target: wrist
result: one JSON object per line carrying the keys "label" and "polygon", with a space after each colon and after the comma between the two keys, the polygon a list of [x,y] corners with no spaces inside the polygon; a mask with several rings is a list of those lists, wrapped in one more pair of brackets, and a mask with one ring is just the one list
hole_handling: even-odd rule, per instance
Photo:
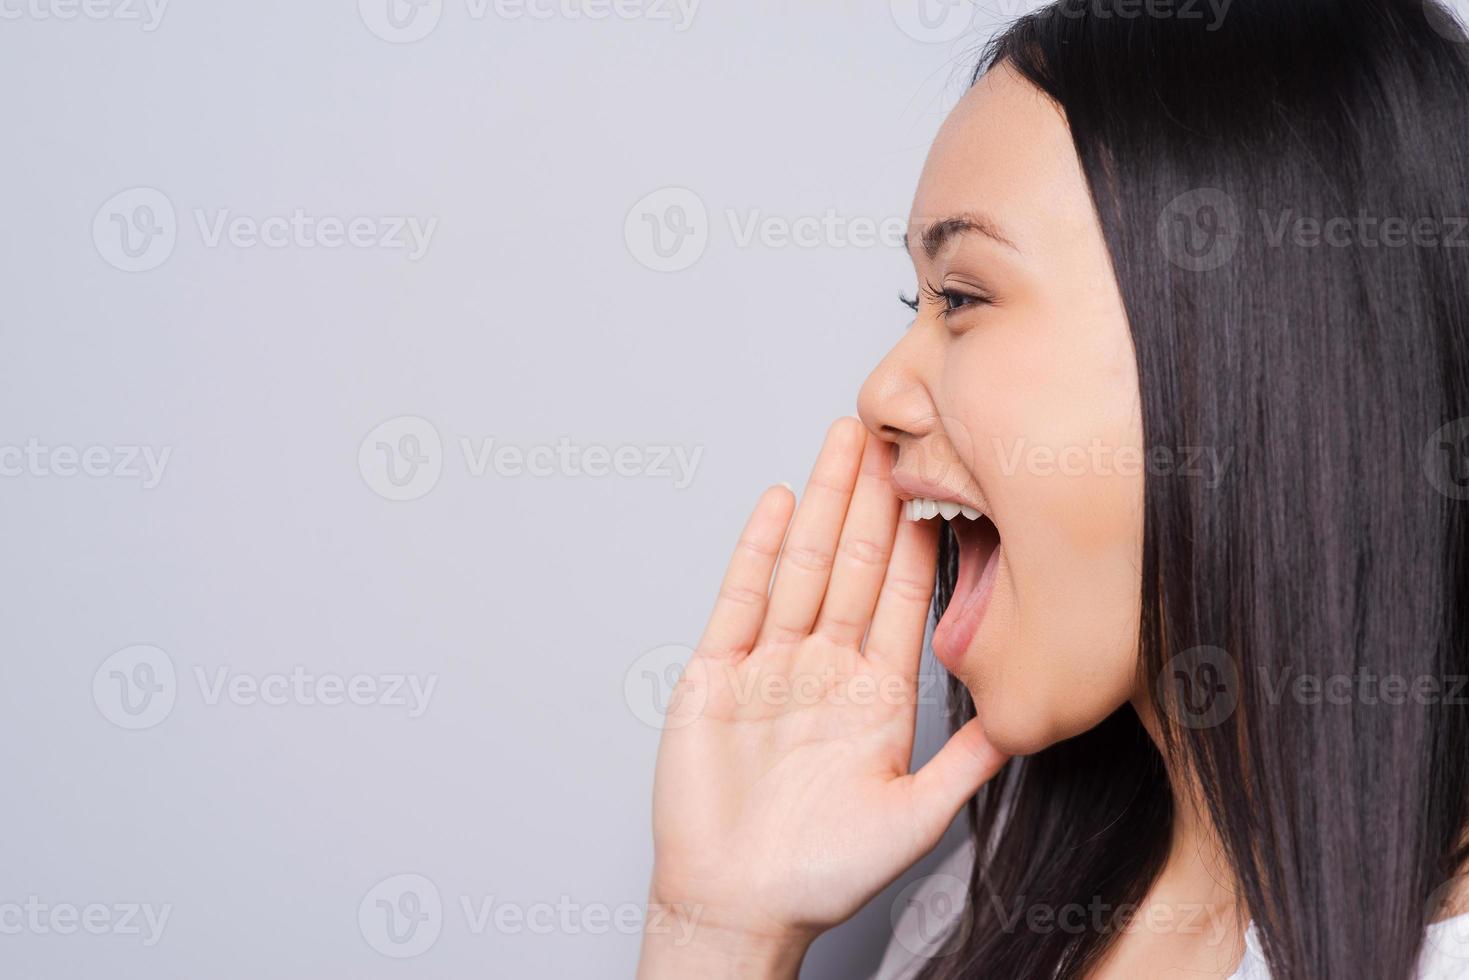
{"label": "wrist", "polygon": [[811,938],[794,934],[767,934],[722,924],[706,915],[703,907],[651,901],[643,937],[638,980],[722,980],[727,977],[748,980],[795,980]]}
{"label": "wrist", "polygon": [[796,980],[806,949],[806,943],[776,943],[749,936],[715,936],[700,934],[685,943],[670,935],[657,936],[645,933],[637,976],[638,980],[786,980]]}

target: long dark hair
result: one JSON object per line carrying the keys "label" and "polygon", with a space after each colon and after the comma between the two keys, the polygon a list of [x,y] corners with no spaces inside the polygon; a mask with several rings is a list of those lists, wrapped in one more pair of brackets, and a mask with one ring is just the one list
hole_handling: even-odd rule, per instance
{"label": "long dark hair", "polygon": [[[1230,451],[1226,479],[1215,487],[1182,467],[1146,474],[1139,671],[1163,730],[1160,752],[1129,705],[1087,733],[1008,765],[968,807],[978,857],[956,950],[927,964],[926,978],[1073,978],[1096,966],[1117,934],[1114,929],[1027,929],[1016,908],[1124,907],[1142,899],[1166,859],[1174,813],[1168,773],[1195,777],[1275,980],[1404,980],[1411,975],[1436,898],[1462,863],[1469,767],[1465,606],[1469,599],[1469,470],[1469,294],[1469,44],[1446,13],[1420,0],[1234,0],[1222,20],[1181,16],[1187,6],[1064,0],[1019,20],[991,44],[974,76],[1007,63],[1064,111],[1110,252],[1134,338],[1145,446]],[[956,551],[945,532],[935,604],[940,613],[953,591]],[[1215,716],[1198,720],[1200,706],[1177,680],[1208,685]],[[1372,677],[1407,682],[1406,699],[1358,687]],[[1346,698],[1295,684],[1300,676],[1350,685]],[[957,724],[974,715],[968,692],[954,682]]]}

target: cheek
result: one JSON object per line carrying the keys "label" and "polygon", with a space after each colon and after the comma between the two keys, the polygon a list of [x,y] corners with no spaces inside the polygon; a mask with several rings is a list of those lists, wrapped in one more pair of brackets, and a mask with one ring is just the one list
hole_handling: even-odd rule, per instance
{"label": "cheek", "polygon": [[965,678],[984,712],[986,731],[1010,750],[1032,752],[1093,727],[1132,695],[1135,683],[1144,475],[1140,418],[1130,346],[1121,357],[1076,344],[1043,350],[1004,350],[993,340],[987,352],[975,345],[971,364],[954,366],[966,377],[979,380],[961,413],[974,447],[968,463],[990,502],[1002,535],[1004,561],[991,610],[976,642],[972,677]]}
{"label": "cheek", "polygon": [[1015,563],[1038,585],[1052,575],[1062,578],[1098,563],[1135,565],[1140,552],[1144,470],[1140,413],[1130,348],[1102,350],[1097,344],[1017,342],[1017,330],[991,337],[969,335],[957,341],[945,369],[954,397],[946,410],[949,435],[988,500]]}

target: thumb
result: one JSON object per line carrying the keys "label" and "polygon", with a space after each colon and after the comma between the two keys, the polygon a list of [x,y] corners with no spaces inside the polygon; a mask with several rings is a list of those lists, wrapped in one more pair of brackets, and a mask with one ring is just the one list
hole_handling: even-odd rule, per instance
{"label": "thumb", "polygon": [[961,807],[996,773],[1009,757],[991,745],[985,736],[978,718],[970,720],[957,731],[931,760],[912,776],[912,793],[920,833],[933,844],[937,843]]}

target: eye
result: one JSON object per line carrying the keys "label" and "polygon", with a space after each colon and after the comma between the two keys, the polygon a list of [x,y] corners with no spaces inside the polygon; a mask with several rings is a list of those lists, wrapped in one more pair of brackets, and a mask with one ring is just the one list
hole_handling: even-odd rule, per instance
{"label": "eye", "polygon": [[927,297],[940,307],[940,315],[946,316],[972,306],[981,305],[992,305],[994,301],[991,297],[975,289],[968,291],[952,288],[940,289],[925,281],[922,290]]}
{"label": "eye", "polygon": [[950,290],[946,290],[940,293],[945,304],[945,312],[953,312],[973,304],[987,302],[984,298]]}

